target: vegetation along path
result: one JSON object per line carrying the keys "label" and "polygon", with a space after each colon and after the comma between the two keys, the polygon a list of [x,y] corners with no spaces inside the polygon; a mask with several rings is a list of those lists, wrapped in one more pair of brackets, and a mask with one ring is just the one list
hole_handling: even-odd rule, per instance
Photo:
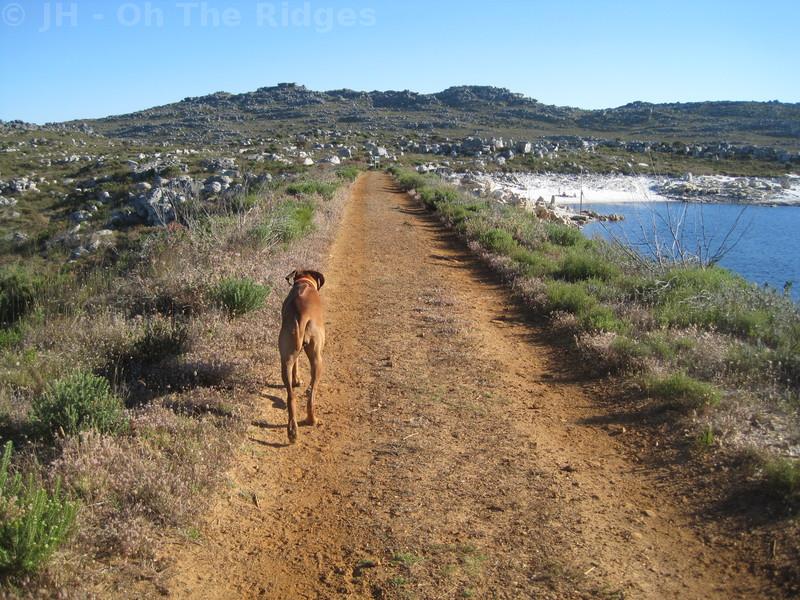
{"label": "vegetation along path", "polygon": [[223,493],[210,510],[198,538],[166,550],[179,556],[167,589],[172,596],[191,598],[265,597],[270,598],[523,598],[534,597],[717,598],[769,596],[769,585],[749,573],[734,546],[710,545],[661,473],[641,466],[611,433],[594,422],[601,411],[571,354],[525,320],[500,283],[385,174],[370,171],[357,180],[326,270],[327,331],[326,368],[318,403],[323,424],[315,428],[301,427],[297,445],[287,445],[285,404],[278,363],[265,365],[261,415],[252,423]]}

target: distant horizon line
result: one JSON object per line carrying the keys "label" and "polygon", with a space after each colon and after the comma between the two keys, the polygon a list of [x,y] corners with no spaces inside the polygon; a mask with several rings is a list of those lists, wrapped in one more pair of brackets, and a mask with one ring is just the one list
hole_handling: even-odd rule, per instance
{"label": "distant horizon line", "polygon": [[126,112],[111,113],[101,117],[79,117],[56,121],[36,122],[18,118],[7,118],[0,116],[0,122],[5,123],[19,122],[31,125],[44,126],[78,122],[99,120],[133,114],[139,112],[182,102],[188,99],[196,99],[221,94],[236,96],[253,93],[261,89],[269,89],[292,86],[304,88],[310,92],[325,93],[340,91],[349,91],[366,94],[396,92],[394,93],[408,92],[424,96],[435,96],[451,89],[458,88],[491,88],[499,90],[504,90],[527,99],[533,100],[545,106],[591,111],[613,110],[634,104],[661,105],[679,104],[734,103],[787,104],[791,105],[800,104],[800,101],[786,101],[777,99],[765,100],[740,99],[736,100],[726,99],[682,100],[662,101],[658,102],[647,100],[632,100],[616,106],[606,106],[595,108],[588,108],[567,104],[547,103],[521,92],[516,92],[510,88],[501,85],[481,84],[461,84],[448,86],[438,91],[430,92],[420,92],[408,88],[400,89],[383,89],[363,90],[345,87],[341,87],[324,90],[319,90],[308,87],[304,84],[295,82],[279,82],[272,85],[264,85],[247,91],[235,92],[220,90],[192,96],[184,96],[180,99],[133,110]]}

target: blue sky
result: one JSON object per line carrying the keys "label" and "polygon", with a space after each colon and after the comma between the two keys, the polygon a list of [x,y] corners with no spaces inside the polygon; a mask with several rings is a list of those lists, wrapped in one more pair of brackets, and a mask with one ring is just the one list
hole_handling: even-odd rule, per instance
{"label": "blue sky", "polygon": [[727,1],[581,1],[499,0],[495,1],[405,0],[245,0],[80,0],[74,1],[0,0],[0,119],[39,122],[96,117],[124,113],[216,91],[244,92],[286,81],[302,83],[313,89],[408,89],[431,93],[459,83],[504,86],[551,104],[597,108],[617,106],[635,100],[657,102],[719,99],[800,101],[798,26],[800,22],[800,3],[793,0]]}

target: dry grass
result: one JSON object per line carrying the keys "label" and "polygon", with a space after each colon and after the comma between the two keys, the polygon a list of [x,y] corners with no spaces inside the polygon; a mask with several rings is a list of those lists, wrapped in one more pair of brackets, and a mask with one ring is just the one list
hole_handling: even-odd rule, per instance
{"label": "dry grass", "polygon": [[[65,311],[30,316],[22,325],[20,340],[4,351],[0,365],[0,435],[14,438],[19,451],[17,466],[51,482],[61,476],[66,490],[81,503],[75,535],[59,551],[46,569],[31,577],[6,580],[4,590],[22,595],[53,594],[67,586],[77,595],[107,595],[114,590],[131,589],[136,581],[154,579],[163,568],[156,560],[158,546],[169,534],[192,526],[222,478],[264,384],[262,365],[277,358],[275,345],[285,273],[304,266],[322,269],[350,190],[341,184],[329,199],[312,198],[313,211],[303,210],[303,217],[314,219],[291,244],[279,237],[254,240],[252,230],[275,221],[283,203],[295,201],[278,191],[269,192],[242,212],[204,209],[188,216],[185,226],[158,233],[145,242],[133,267],[121,277],[110,276],[91,289],[80,289],[81,302]],[[54,448],[36,437],[28,425],[29,402],[55,378],[77,368],[105,375],[129,407],[130,427],[123,435],[103,435],[92,431],[60,439]],[[214,304],[210,291],[217,282],[230,277],[247,278],[277,290],[268,296],[262,308],[234,319]]]}

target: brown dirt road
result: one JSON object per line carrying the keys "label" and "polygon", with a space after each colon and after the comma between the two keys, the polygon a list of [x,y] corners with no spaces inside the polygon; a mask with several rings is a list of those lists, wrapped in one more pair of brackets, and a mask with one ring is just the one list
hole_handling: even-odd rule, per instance
{"label": "brown dirt road", "polygon": [[389,176],[371,171],[358,178],[326,270],[327,333],[326,368],[318,403],[323,423],[318,428],[301,427],[297,445],[286,445],[286,418],[278,364],[265,365],[261,417],[252,423],[223,493],[208,514],[199,538],[169,549],[179,557],[167,588],[171,596],[190,598],[587,598],[718,598],[769,597],[769,584],[751,575],[730,547],[711,545],[661,474],[632,459],[620,437],[591,422],[603,410],[588,386],[574,375],[574,356],[544,339],[541,331],[526,322],[504,288],[405,194],[396,191]]}

